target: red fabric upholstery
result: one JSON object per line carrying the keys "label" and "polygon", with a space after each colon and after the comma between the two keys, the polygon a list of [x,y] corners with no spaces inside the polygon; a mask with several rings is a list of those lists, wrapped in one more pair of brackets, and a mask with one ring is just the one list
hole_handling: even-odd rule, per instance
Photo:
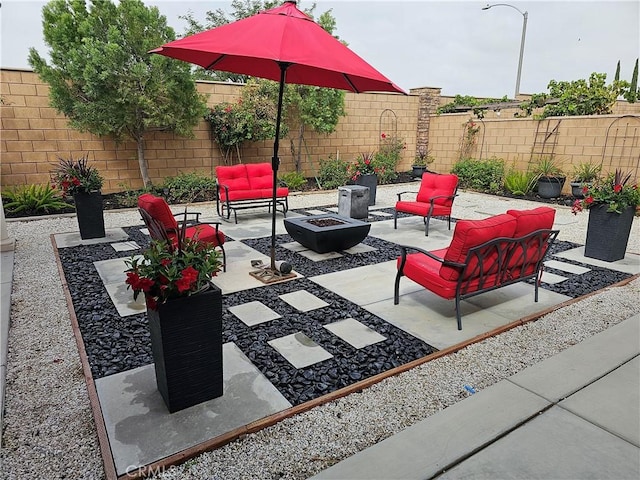
{"label": "red fabric upholstery", "polygon": [[177,222],[167,203],[163,198],[157,197],[149,193],[145,193],[140,196],[138,200],[138,207],[146,211],[155,219],[161,222],[167,231],[175,231],[178,226]]}
{"label": "red fabric upholstery", "polygon": [[531,210],[508,210],[507,214],[511,215],[517,219],[516,228],[514,233],[514,237],[520,237],[528,235],[528,234],[541,229],[551,229],[553,226],[556,210],[549,207],[539,207]]}
{"label": "red fabric upholstery", "polygon": [[[424,202],[428,204],[431,198],[438,196],[451,196],[455,193],[458,182],[458,177],[454,174],[437,174],[425,172],[422,177],[420,189],[415,200],[418,202]],[[453,200],[442,198],[435,200],[434,204],[436,205],[451,206]]]}
{"label": "red fabric upholstery", "polygon": [[[198,241],[211,244],[214,246],[219,246],[225,243],[225,236],[222,231],[218,231],[217,237],[215,228],[210,225],[203,224],[187,227],[185,234],[185,238],[191,238]],[[176,235],[169,234],[169,237],[175,242]]]}
{"label": "red fabric upholstery", "polygon": [[[468,252],[472,248],[499,237],[513,237],[516,226],[516,218],[507,214],[501,214],[481,220],[462,220],[457,222],[454,231],[453,237],[451,243],[446,252],[445,260],[457,263],[464,263]],[[439,273],[443,280],[456,281],[459,277],[460,273],[459,269],[449,266],[443,264]]]}
{"label": "red fabric upholstery", "polygon": [[[409,201],[398,201],[396,204],[395,210],[421,216],[427,216],[430,208],[430,203],[415,202]],[[433,216],[440,216],[449,215],[451,211],[451,206],[439,205],[434,203],[434,209],[432,213]]]}
{"label": "red fabric upholstery", "polygon": [[258,164],[247,164],[246,167],[249,185],[252,190],[268,189],[269,190],[273,188],[273,171],[271,165],[268,163],[260,163]]}
{"label": "red fabric upholstery", "polygon": [[[242,164],[231,166],[216,166],[216,174],[217,180],[220,185],[229,189],[229,200],[238,198],[232,198],[232,193],[235,195],[243,191],[251,191],[251,189],[247,175],[246,165]],[[220,196],[222,200],[226,200],[226,193],[224,188],[220,188]]]}

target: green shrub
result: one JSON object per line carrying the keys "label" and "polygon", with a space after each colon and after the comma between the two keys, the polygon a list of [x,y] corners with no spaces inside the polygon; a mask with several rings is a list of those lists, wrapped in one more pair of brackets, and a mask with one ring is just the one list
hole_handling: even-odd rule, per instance
{"label": "green shrub", "polygon": [[538,175],[532,172],[519,171],[512,168],[506,174],[504,180],[504,186],[507,191],[514,195],[523,196],[533,192],[537,181]]}
{"label": "green shrub", "polygon": [[460,187],[487,193],[500,193],[502,189],[504,173],[504,160],[495,158],[485,160],[465,159],[460,161],[455,164],[452,170],[459,177]]}
{"label": "green shrub", "polygon": [[61,198],[59,190],[52,188],[48,183],[45,185],[30,185],[22,186],[2,192],[2,196],[8,201],[3,200],[4,206],[9,213],[40,214],[48,214],[62,211],[73,206],[66,202]]}
{"label": "green shrub", "polygon": [[165,194],[166,198],[169,203],[188,203],[198,201],[206,201],[215,198],[215,189],[216,183],[214,179],[198,172],[189,172],[191,173],[180,172],[176,177],[167,177],[162,185],[161,189]]}
{"label": "green shrub", "polygon": [[339,159],[335,159],[329,156],[329,159],[320,159],[320,166],[318,176],[318,180],[322,189],[334,189],[346,184],[349,179],[348,169],[349,163]]}
{"label": "green shrub", "polygon": [[384,184],[391,183],[397,176],[396,168],[399,156],[391,155],[378,151],[374,156],[373,164],[378,170],[377,176],[379,184]]}
{"label": "green shrub", "polygon": [[306,184],[306,179],[301,173],[295,172],[289,172],[284,174],[280,175],[279,179],[285,183],[290,190],[300,190],[302,186]]}

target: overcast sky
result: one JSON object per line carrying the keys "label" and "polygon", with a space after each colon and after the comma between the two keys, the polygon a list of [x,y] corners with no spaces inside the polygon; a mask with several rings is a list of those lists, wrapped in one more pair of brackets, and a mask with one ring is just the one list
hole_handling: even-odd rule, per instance
{"label": "overcast sky", "polygon": [[[515,85],[524,16],[514,8],[498,6],[482,11],[487,1],[340,1],[316,0],[316,16],[331,8],[337,23],[337,33],[355,52],[405,90],[422,86],[441,87],[444,95],[457,94],[490,97],[513,96]],[[601,0],[597,1],[514,1],[508,3],[528,16],[520,93],[546,92],[549,80],[574,80],[588,77],[592,71],[606,73],[612,81],[617,61],[621,59],[621,78],[630,80],[635,60],[640,54],[640,0],[619,1]],[[42,37],[41,8],[47,2],[23,0],[2,0],[0,11],[1,40],[0,63],[2,67],[30,68],[27,61],[29,47],[34,47],[43,55],[48,51]],[[230,2],[206,0],[147,0],[147,4],[157,6],[180,37],[184,34],[185,23],[177,17],[191,10],[196,18],[204,22],[206,11],[222,8],[228,11]],[[301,1],[301,8],[312,6],[312,0]]]}

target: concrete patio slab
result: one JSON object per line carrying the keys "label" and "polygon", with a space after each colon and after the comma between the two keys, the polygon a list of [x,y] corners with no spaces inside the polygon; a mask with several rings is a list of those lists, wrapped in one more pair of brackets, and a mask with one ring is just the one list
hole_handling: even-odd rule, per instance
{"label": "concrete patio slab", "polygon": [[544,262],[545,267],[551,268],[578,275],[586,273],[590,271],[591,269],[584,267],[565,262],[554,260],[548,260]]}
{"label": "concrete patio slab", "polygon": [[105,237],[90,239],[85,240],[81,239],[79,231],[75,232],[59,233],[53,235],[57,246],[59,248],[71,247],[83,245],[91,245],[103,243],[114,243],[128,240],[129,238],[125,231],[121,228],[115,228],[111,229],[105,229]]}
{"label": "concrete patio slab", "polygon": [[563,408],[604,429],[620,437],[640,448],[640,385],[640,357],[636,357],[599,380],[591,384],[562,401],[559,405]]}
{"label": "concrete patio slab", "polygon": [[567,280],[567,277],[566,277],[548,272],[544,270],[541,277],[541,281],[544,283],[551,284],[549,285],[557,284],[563,282]]}
{"label": "concrete patio slab", "polygon": [[568,250],[554,255],[555,257],[564,258],[586,264],[605,268],[635,275],[640,273],[640,255],[629,253],[622,259],[614,262],[607,262],[584,256],[584,246],[583,246]]}
{"label": "concrete patio slab", "polygon": [[243,322],[246,326],[252,326],[282,318],[281,315],[271,309],[259,301],[254,301],[247,303],[228,307],[228,311],[230,312]]}
{"label": "concrete patio slab", "polygon": [[481,448],[496,437],[504,434],[538,413],[549,405],[545,400],[507,382],[502,381],[421,421],[416,424],[312,477],[313,480],[336,479],[366,480],[373,479],[420,479],[431,478],[453,463],[463,458],[470,452]]}
{"label": "concrete patio slab", "polygon": [[119,252],[136,250],[140,249],[140,246],[134,241],[129,241],[125,242],[119,242],[111,244],[115,251],[119,251]]}
{"label": "concrete patio slab", "polygon": [[328,306],[329,304],[316,296],[305,290],[300,290],[298,291],[280,295],[279,298],[299,311],[306,312]]}
{"label": "concrete patio slab", "polygon": [[[613,326],[597,335],[586,339],[580,343],[511,377],[510,381],[539,395],[551,401],[556,402],[567,397],[586,385],[600,378],[619,366],[640,354],[640,315],[636,315],[628,320]],[[562,376],[554,373],[558,371],[563,371]]]}
{"label": "concrete patio slab", "polygon": [[96,380],[97,391],[117,472],[121,475],[180,451],[292,406],[232,342],[223,346],[224,391],[223,396],[172,414],[169,413],[156,387],[154,365],[149,365]]}
{"label": "concrete patio slab", "polygon": [[[438,478],[443,479],[478,478],[492,479],[520,478],[545,480],[550,479],[627,479],[638,478],[640,457],[637,448],[623,440],[558,407],[553,407],[548,411],[477,453],[459,465],[450,469]],[[581,439],[576,445],[576,438]]]}

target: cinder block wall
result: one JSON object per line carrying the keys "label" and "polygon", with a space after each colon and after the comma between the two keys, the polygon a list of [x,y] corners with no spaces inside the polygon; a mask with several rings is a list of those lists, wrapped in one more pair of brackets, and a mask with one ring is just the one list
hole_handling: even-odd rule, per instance
{"label": "cinder block wall", "polygon": [[[107,193],[142,187],[137,157],[137,147],[134,141],[115,142],[111,137],[100,137],[71,129],[65,117],[49,106],[48,88],[34,72],[25,70],[0,70],[0,92],[2,96],[0,142],[2,186],[33,184],[43,184],[49,181],[51,170],[59,157],[75,157],[88,154],[91,161],[105,178],[103,192]],[[306,132],[301,165],[304,176],[314,176],[317,172],[319,160],[331,156],[353,161],[360,152],[377,150],[381,133],[395,133],[405,140],[407,147],[403,154],[400,169],[408,170],[415,151],[415,139],[418,97],[389,94],[347,94],[345,104],[347,115],[341,119],[337,131],[330,135]],[[193,171],[213,175],[215,166],[223,163],[222,155],[216,143],[211,140],[208,125],[203,119],[195,129],[193,139],[180,137],[168,132],[150,132],[145,139],[145,157],[153,183],[161,183],[165,177]],[[209,106],[225,101],[234,102],[239,98],[242,86],[216,82],[198,82],[198,91],[207,95]],[[242,161],[248,163],[270,161],[273,155],[273,140],[247,144],[241,151]],[[281,172],[295,171],[295,161],[291,151],[291,139],[297,144],[297,140],[292,137],[280,141]],[[390,123],[386,121],[390,109],[396,121]]]}
{"label": "cinder block wall", "polygon": [[[26,70],[0,70],[0,92],[3,102],[0,108],[0,128],[1,186],[47,183],[50,171],[59,157],[87,155],[105,178],[104,193],[142,187],[138,164],[136,143],[129,141],[118,143],[108,137],[99,137],[69,128],[67,119],[49,106],[48,88],[34,72]],[[458,159],[466,122],[473,116],[469,113],[434,115],[435,109],[445,101],[438,88],[423,87],[412,90],[409,96],[389,94],[346,94],[346,116],[341,119],[336,131],[329,135],[305,132],[300,171],[309,178],[317,174],[320,160],[332,157],[352,161],[362,152],[370,152],[379,149],[381,133],[398,135],[406,144],[397,170],[409,171],[418,144],[427,146],[436,160],[429,168],[438,172],[449,172]],[[633,172],[638,178],[638,162],[640,158],[640,103],[618,102],[614,108],[615,115],[579,117],[559,117],[539,121],[528,118],[514,118],[515,109],[504,109],[499,114],[489,110],[483,120],[473,119],[480,127],[472,153],[473,158],[499,157],[521,169],[526,169],[536,142],[536,127],[541,131],[560,122],[553,155],[562,162],[567,175],[571,174],[573,166],[586,161],[603,162],[605,172],[620,168]],[[193,171],[213,175],[215,166],[224,163],[217,144],[210,139],[208,124],[203,119],[196,128],[193,139],[179,137],[169,132],[149,132],[145,142],[145,154],[152,181],[160,184],[166,177]],[[226,101],[235,102],[240,94],[242,86],[215,82],[198,82],[199,91],[208,95],[209,106]],[[269,162],[273,154],[273,140],[245,144],[241,152],[243,163]],[[297,147],[297,132],[293,131],[280,144],[281,172],[295,171],[295,161],[291,146]]]}

